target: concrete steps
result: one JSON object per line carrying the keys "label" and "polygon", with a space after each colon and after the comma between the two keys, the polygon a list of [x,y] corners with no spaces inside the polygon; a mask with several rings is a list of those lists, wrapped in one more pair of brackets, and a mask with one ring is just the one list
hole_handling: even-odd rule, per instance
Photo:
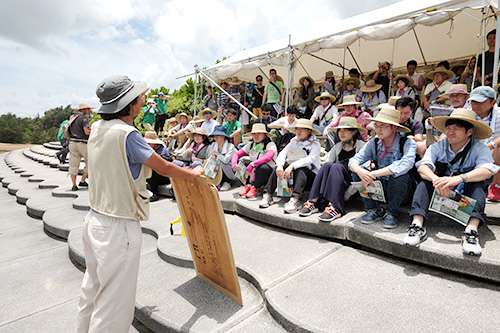
{"label": "concrete steps", "polygon": [[[358,198],[348,203],[346,216],[331,223],[318,222],[316,215],[306,218],[283,213],[284,200],[266,209],[258,209],[258,200],[240,199],[237,188],[220,194],[227,223],[243,294],[244,307],[239,306],[195,276],[186,239],[180,236],[180,225],[174,225],[175,235],[170,235],[169,222],[179,217],[176,203],[167,198],[151,204],[151,220],[143,223],[143,246],[135,316],[152,331],[233,332],[274,332],[287,331],[300,332],[347,331],[459,331],[469,328],[487,332],[499,325],[497,319],[499,290],[497,285],[477,281],[477,277],[498,283],[500,279],[500,244],[495,241],[500,230],[495,205],[489,204],[487,209],[493,212],[490,223],[479,231],[485,254],[479,258],[462,255],[460,241],[461,227],[436,215],[428,224],[429,239],[417,249],[403,246],[408,208],[403,206],[398,229],[385,231],[381,225],[364,225],[360,223],[362,202]],[[42,156],[50,156],[50,147],[45,146],[0,156],[0,178],[20,201],[24,200],[28,214],[42,219],[45,233],[66,239],[71,259],[84,265],[81,237],[81,222],[88,209],[88,191],[71,192],[63,171],[34,161],[45,161]],[[474,302],[480,297],[482,322],[470,321],[468,299]],[[12,230],[11,239],[22,237],[24,228],[18,228],[17,233]],[[42,228],[39,221],[37,226],[24,231],[28,234]],[[441,269],[468,274],[471,278],[442,271]],[[36,188],[43,183],[54,186],[46,189]],[[367,252],[362,249],[374,249],[379,255]],[[58,185],[57,178],[64,178],[64,184]],[[57,314],[58,308],[55,304],[50,310]],[[24,171],[34,174],[23,178]],[[425,263],[426,267],[411,262]],[[415,315],[420,318],[416,326]]]}

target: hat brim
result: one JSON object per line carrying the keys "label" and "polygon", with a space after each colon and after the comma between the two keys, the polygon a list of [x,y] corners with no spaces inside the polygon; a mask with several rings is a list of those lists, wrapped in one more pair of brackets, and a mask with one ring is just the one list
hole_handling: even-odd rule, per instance
{"label": "hat brim", "polygon": [[346,78],[343,83],[343,88],[346,89],[347,82],[352,81],[354,81],[355,85],[355,88],[358,89],[360,85],[360,80],[357,78],[349,77],[351,78]]}
{"label": "hat brim", "polygon": [[337,108],[341,107],[341,108],[345,106],[346,105],[359,105],[357,106],[364,104],[361,102],[348,102],[340,104],[339,105],[338,103]]}
{"label": "hat brim", "polygon": [[223,136],[228,139],[231,139],[231,137],[224,132],[220,131],[215,131],[211,133],[209,137],[212,138],[216,135],[221,136]]}
{"label": "hat brim", "polygon": [[409,133],[411,132],[411,130],[404,126],[392,121],[380,118],[375,118],[371,117],[369,118],[363,118],[364,120],[371,121],[379,122],[397,126],[397,130],[398,132]]}
{"label": "hat brim", "polygon": [[[203,113],[204,114],[205,112],[209,112],[209,110],[201,110],[203,111],[199,111],[198,115],[201,119],[202,117],[204,122],[205,121]],[[212,115],[212,119],[216,118],[217,114],[218,113],[213,110],[210,110],[210,111]]]}
{"label": "hat brim", "polygon": [[428,73],[427,73],[425,77],[431,80],[433,80],[434,76],[434,74],[439,73],[443,73],[447,75],[447,78],[445,79],[451,79],[455,74],[453,71],[444,69],[440,69],[438,70],[434,70]]}
{"label": "hat brim", "polygon": [[276,137],[275,136],[275,135],[269,132],[263,132],[259,131],[257,132],[250,132],[243,135],[243,136],[247,137],[251,137],[253,133],[254,134],[261,134],[259,133],[265,134],[270,138]]}
{"label": "hat brim", "polygon": [[473,120],[469,118],[465,117],[449,116],[442,116],[438,117],[429,118],[430,124],[444,134],[445,130],[445,125],[447,120],[451,119],[455,119],[465,121],[472,124],[476,130],[475,139],[480,140],[486,139],[492,136],[492,132],[491,128],[487,125],[477,120]]}
{"label": "hat brim", "polygon": [[309,129],[313,132],[310,134],[317,135],[322,135],[322,133],[316,129],[307,127],[295,126],[291,127],[287,127],[287,131],[288,130],[293,133],[296,133],[296,128],[300,128]]}
{"label": "hat brim", "polygon": [[328,94],[330,95],[326,95],[322,96],[321,95],[316,97],[315,98],[314,100],[319,103],[320,103],[321,99],[321,98],[328,97],[330,99],[331,103],[334,103],[336,101],[336,97],[332,95]]}
{"label": "hat brim", "polygon": [[400,79],[406,79],[408,83],[407,82],[407,87],[413,87],[414,85],[414,80],[410,77],[406,75],[399,75],[395,77],[392,83],[392,85],[395,89],[397,86],[397,81]]}
{"label": "hat brim", "polygon": [[157,144],[164,145],[166,144],[162,141],[158,139],[146,139],[145,137],[145,141],[149,144]]}
{"label": "hat brim", "polygon": [[186,114],[182,113],[179,113],[181,114],[177,114],[175,117],[175,120],[179,123],[181,123],[180,118],[182,116],[188,117],[187,118],[188,122],[192,120],[192,117]]}
{"label": "hat brim", "polygon": [[383,87],[382,86],[381,84],[376,84],[375,86],[371,87],[364,86],[359,89],[363,92],[374,92],[379,90]]}
{"label": "hat brim", "polygon": [[209,137],[208,135],[199,133],[191,132],[189,132],[185,134],[186,136],[187,137],[192,140],[193,140],[194,136],[194,134],[198,134],[204,136]]}
{"label": "hat brim", "polygon": [[330,130],[337,132],[337,130],[342,128],[351,129],[356,129],[361,133],[365,133],[369,131],[366,128],[362,127],[344,126],[335,126],[337,127],[329,128],[327,129]]}
{"label": "hat brim", "polygon": [[133,81],[133,87],[119,99],[111,103],[107,104],[103,104],[99,109],[97,113],[100,114],[111,114],[118,113],[128,105],[136,98],[147,91],[149,88],[146,83],[138,81]]}

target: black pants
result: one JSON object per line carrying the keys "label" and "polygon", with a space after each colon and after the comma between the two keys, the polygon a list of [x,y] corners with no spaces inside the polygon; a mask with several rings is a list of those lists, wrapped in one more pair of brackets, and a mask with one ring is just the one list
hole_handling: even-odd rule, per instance
{"label": "black pants", "polygon": [[147,183],[150,184],[151,190],[152,193],[157,195],[158,193],[158,186],[161,185],[165,185],[170,184],[170,179],[161,175],[154,171],[152,171],[152,175],[151,178],[147,179]]}
{"label": "black pants", "polygon": [[[270,167],[269,164],[266,163],[255,167],[255,179],[254,186],[258,189],[265,185],[273,171],[273,168]],[[247,184],[250,184],[249,180],[247,180]]]}
{"label": "black pants", "polygon": [[[293,171],[293,191],[291,195],[301,197],[304,190],[310,189],[314,181],[316,174],[306,167],[302,167]],[[265,191],[266,192],[272,195],[276,189],[277,185],[277,179],[276,170],[273,171],[266,184]]]}
{"label": "black pants", "polygon": [[158,133],[163,130],[165,123],[165,122],[167,118],[167,114],[162,114],[160,113],[156,115],[155,124],[155,131]]}

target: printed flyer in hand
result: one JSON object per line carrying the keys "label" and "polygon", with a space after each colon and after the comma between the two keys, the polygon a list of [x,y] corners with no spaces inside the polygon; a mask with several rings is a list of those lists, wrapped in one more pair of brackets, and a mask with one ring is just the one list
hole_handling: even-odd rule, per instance
{"label": "printed flyer in hand", "polygon": [[434,189],[434,192],[429,206],[429,210],[436,212],[452,219],[465,226],[467,225],[471,214],[473,210],[476,203],[476,200],[460,194],[454,191],[450,191],[448,196],[440,196]]}
{"label": "printed flyer in hand", "polygon": [[386,202],[383,188],[382,184],[379,180],[375,180],[366,188],[363,186],[361,182],[352,182],[351,184],[356,187],[362,197],[371,199],[382,202]]}

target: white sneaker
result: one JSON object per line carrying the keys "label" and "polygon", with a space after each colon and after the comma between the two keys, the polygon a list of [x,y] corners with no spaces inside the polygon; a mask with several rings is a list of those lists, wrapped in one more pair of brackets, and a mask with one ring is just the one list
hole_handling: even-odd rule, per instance
{"label": "white sneaker", "polygon": [[347,201],[349,200],[351,196],[358,192],[358,191],[354,185],[350,185],[346,190],[344,194],[344,200]]}
{"label": "white sneaker", "polygon": [[263,194],[263,197],[259,205],[259,208],[267,208],[274,203],[272,197],[269,193],[268,194],[267,192]]}
{"label": "white sneaker", "polygon": [[407,230],[408,233],[403,240],[403,244],[411,246],[416,246],[423,242],[427,237],[426,229],[415,224],[411,224]]}
{"label": "white sneaker", "polygon": [[300,202],[295,197],[291,197],[289,201],[285,204],[284,208],[284,212],[287,213],[291,214],[297,211],[300,207]]}
{"label": "white sneaker", "polygon": [[464,254],[468,254],[480,256],[482,252],[481,245],[480,247],[477,231],[473,230],[472,230],[468,232],[464,232],[462,235],[462,249]]}
{"label": "white sneaker", "polygon": [[227,182],[223,182],[223,183],[220,188],[220,191],[229,191],[227,190],[231,189],[231,184]]}

